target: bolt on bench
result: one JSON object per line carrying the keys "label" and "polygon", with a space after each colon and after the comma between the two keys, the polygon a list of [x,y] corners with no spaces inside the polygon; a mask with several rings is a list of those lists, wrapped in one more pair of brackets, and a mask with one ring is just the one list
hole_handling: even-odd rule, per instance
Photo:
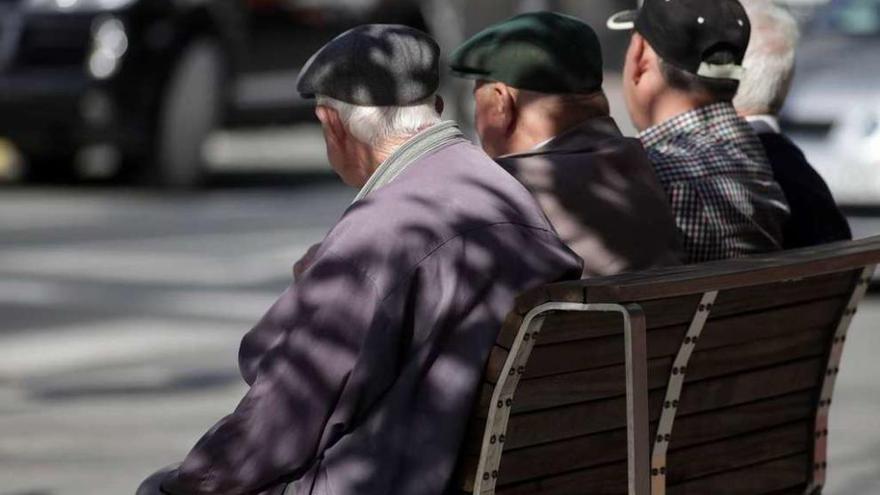
{"label": "bolt on bench", "polygon": [[819,494],[825,481],[829,408],[849,324],[880,260],[880,237],[751,258],[545,286],[522,297],[504,325],[488,362],[480,399],[463,448],[458,475],[460,493],[512,495],[625,494],[634,495]]}

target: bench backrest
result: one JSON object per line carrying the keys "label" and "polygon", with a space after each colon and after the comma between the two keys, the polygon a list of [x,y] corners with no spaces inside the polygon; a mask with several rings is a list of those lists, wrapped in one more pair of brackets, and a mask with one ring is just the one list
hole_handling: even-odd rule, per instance
{"label": "bench backrest", "polygon": [[487,366],[481,397],[462,452],[460,488],[464,493],[533,494],[751,494],[802,493],[819,490],[825,479],[828,411],[848,325],[880,259],[880,238],[775,255],[548,286],[523,296],[501,331]]}

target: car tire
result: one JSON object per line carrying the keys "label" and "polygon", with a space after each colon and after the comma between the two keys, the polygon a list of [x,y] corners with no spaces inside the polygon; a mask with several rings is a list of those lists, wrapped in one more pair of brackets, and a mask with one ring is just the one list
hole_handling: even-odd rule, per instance
{"label": "car tire", "polygon": [[195,188],[203,184],[206,178],[206,170],[203,150],[206,140],[220,124],[223,104],[225,64],[223,51],[218,43],[212,39],[202,38],[190,43],[179,58],[172,72],[162,98],[158,117],[153,182],[162,187],[181,189]]}
{"label": "car tire", "polygon": [[75,182],[77,178],[75,163],[75,153],[72,152],[48,155],[49,154],[23,152],[25,160],[22,178],[25,183],[34,184],[69,184]]}

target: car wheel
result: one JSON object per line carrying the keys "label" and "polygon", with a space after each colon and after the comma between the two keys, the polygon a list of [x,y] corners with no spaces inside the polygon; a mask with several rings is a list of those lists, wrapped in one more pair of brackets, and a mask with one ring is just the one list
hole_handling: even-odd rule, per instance
{"label": "car wheel", "polygon": [[26,183],[45,184],[66,184],[74,182],[77,178],[75,163],[75,155],[73,152],[56,154],[32,153],[24,152],[24,168],[22,178]]}
{"label": "car wheel", "polygon": [[204,183],[206,173],[203,151],[204,144],[213,131],[220,125],[224,80],[224,55],[218,43],[209,39],[199,39],[189,44],[175,66],[163,96],[159,114],[154,169],[155,182],[161,186],[176,188],[194,188]]}

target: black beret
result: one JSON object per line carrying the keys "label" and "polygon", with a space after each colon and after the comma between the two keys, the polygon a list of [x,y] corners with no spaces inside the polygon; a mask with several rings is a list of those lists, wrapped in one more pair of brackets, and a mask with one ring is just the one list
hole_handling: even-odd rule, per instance
{"label": "black beret", "polygon": [[601,89],[603,80],[603,62],[600,42],[594,30],[588,25],[575,17],[551,12],[535,12],[520,15],[490,27],[474,36],[455,51],[451,56],[450,66],[453,72],[461,77],[502,82],[516,88],[554,94],[587,93]]}
{"label": "black beret", "polygon": [[424,32],[402,25],[368,24],[351,29],[332,40],[311,57],[301,72],[297,84],[297,91],[305,98],[313,98],[317,95],[323,95],[348,103],[364,106],[404,106],[414,104],[435,94],[439,86],[439,66],[440,50],[436,41]]}

